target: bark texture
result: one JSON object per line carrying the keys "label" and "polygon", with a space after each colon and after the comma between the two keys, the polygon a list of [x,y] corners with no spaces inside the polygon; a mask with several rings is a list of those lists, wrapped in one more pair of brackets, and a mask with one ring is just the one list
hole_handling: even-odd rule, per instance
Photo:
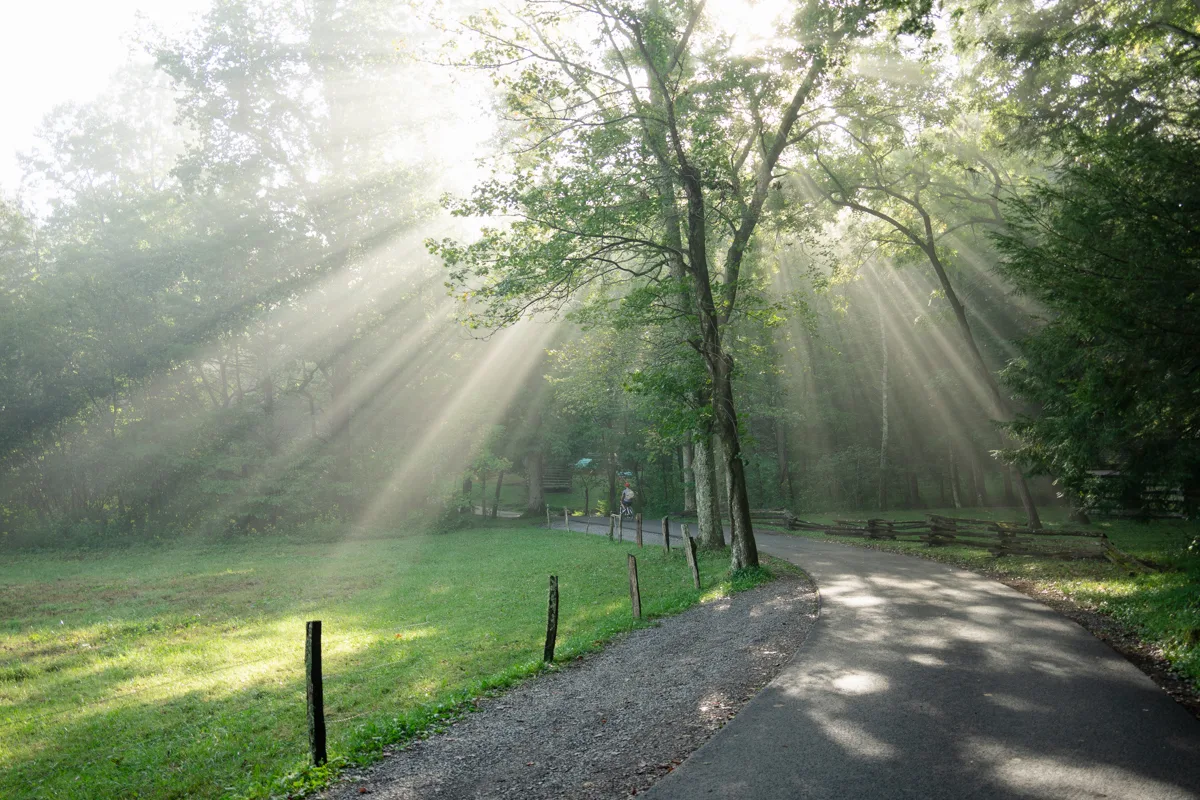
{"label": "bark texture", "polygon": [[702,434],[693,444],[693,470],[695,485],[700,543],[702,547],[712,549],[725,547],[723,527],[717,496],[717,484],[711,445],[711,437]]}

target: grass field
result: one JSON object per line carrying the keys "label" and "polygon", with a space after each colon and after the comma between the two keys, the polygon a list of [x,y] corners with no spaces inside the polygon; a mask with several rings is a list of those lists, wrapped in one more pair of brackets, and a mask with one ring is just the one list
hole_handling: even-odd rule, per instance
{"label": "grass field", "polygon": [[[1200,534],[1200,523],[1166,520],[1147,522],[1096,520],[1088,529],[1103,530],[1115,545],[1138,558],[1161,566],[1161,571],[1148,574],[1131,574],[1106,561],[1084,560],[1069,561],[1025,556],[996,558],[983,549],[950,546],[931,548],[916,542],[870,541],[805,532],[796,533],[813,538],[871,547],[916,555],[1008,577],[1024,579],[1061,592],[1084,607],[1105,613],[1128,625],[1145,641],[1157,646],[1177,669],[1200,687],[1200,551],[1200,547],[1188,549]],[[1022,521],[1020,510],[942,509],[929,512],[893,512],[872,515],[892,519],[920,519],[927,513],[974,518]],[[865,512],[847,512],[804,516],[807,521],[830,522],[835,518],[861,518],[869,515]],[[1042,516],[1048,527],[1081,528],[1065,523],[1061,509],[1050,509]]]}
{"label": "grass field", "polygon": [[[320,542],[281,537],[64,554],[35,553],[12,556],[0,572],[0,798],[99,798],[261,797],[322,781],[329,771],[307,769],[303,666],[305,620],[322,619],[331,769],[368,760],[386,744],[403,739],[452,715],[471,698],[539,671],[545,626],[547,574],[559,575],[561,599],[558,655],[565,660],[631,627],[624,546],[595,537],[510,525],[440,535]],[[649,547],[638,556],[644,611],[653,616],[679,611],[698,600],[680,553],[669,559]],[[727,591],[725,555],[704,555],[705,593]]]}

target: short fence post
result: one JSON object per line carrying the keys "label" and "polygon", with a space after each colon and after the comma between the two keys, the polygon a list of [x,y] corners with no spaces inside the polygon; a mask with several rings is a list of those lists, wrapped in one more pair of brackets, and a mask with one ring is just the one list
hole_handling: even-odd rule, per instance
{"label": "short fence post", "polygon": [[701,584],[698,566],[696,548],[695,542],[690,535],[689,526],[684,523],[682,533],[685,545],[685,552],[695,588],[698,592],[701,588]]}
{"label": "short fence post", "polygon": [[564,507],[564,518],[565,528],[567,532],[571,532],[570,523],[569,509]]}
{"label": "short fence post", "polygon": [[669,521],[669,517],[663,517],[661,523],[661,529],[663,540],[664,553],[670,554],[670,542]]}
{"label": "short fence post", "polygon": [[327,762],[326,740],[326,729],[323,702],[323,686],[321,660],[321,620],[306,622],[306,638],[305,657],[307,716],[310,751],[313,764],[319,767]]}
{"label": "short fence post", "polygon": [[547,528],[552,530],[551,513],[548,504],[545,507],[547,523]]}
{"label": "short fence post", "polygon": [[623,543],[623,514],[618,514],[617,518],[618,534],[618,541]]}
{"label": "short fence post", "polygon": [[643,547],[642,514],[638,513],[635,518],[636,526],[636,530],[635,534],[636,538],[636,544],[639,548]]}
{"label": "short fence post", "polygon": [[609,523],[608,537],[610,541],[614,541],[615,527],[615,521],[614,516],[610,514],[609,517]]}
{"label": "short fence post", "polygon": [[557,631],[559,601],[558,578],[552,574],[549,578],[549,595],[548,616],[544,654],[544,662],[553,663]]}
{"label": "short fence post", "polygon": [[632,554],[628,554],[627,558],[632,614],[635,619],[641,619],[640,591],[639,587],[636,558]]}

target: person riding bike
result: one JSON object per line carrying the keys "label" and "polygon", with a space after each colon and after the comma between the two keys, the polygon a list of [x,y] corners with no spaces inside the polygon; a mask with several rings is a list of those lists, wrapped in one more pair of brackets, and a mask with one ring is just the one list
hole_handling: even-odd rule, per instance
{"label": "person riding bike", "polygon": [[621,514],[624,516],[633,516],[633,502],[636,497],[635,492],[631,489],[630,485],[627,481],[621,495]]}

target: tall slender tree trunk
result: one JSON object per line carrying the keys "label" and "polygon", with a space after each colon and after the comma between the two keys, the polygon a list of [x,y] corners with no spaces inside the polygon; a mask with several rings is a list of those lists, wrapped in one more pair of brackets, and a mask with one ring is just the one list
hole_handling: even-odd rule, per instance
{"label": "tall slender tree trunk", "polygon": [[543,486],[543,453],[539,450],[528,453],[526,457],[526,472],[528,483],[528,489],[526,509],[527,514],[542,514],[546,504]]}
{"label": "tall slender tree trunk", "polygon": [[701,546],[711,549],[723,549],[725,545],[722,519],[717,494],[717,483],[711,434],[703,433],[693,442],[693,458],[692,467],[695,483],[698,522]]}
{"label": "tall slender tree trunk", "polygon": [[960,482],[955,450],[952,444],[949,450],[949,480],[954,507],[958,509],[962,508]]}
{"label": "tall slender tree trunk", "polygon": [[782,420],[777,417],[774,421],[776,444],[777,472],[778,476],[778,488],[781,498],[785,499],[790,507],[795,505],[795,500],[792,475],[790,468],[790,457],[787,432],[787,427]]}
{"label": "tall slender tree trunk", "polygon": [[1007,465],[1002,469],[1003,483],[1003,501],[1005,506],[1015,506],[1018,502],[1013,490],[1012,472],[1013,468]]}
{"label": "tall slender tree trunk", "polygon": [[888,422],[888,351],[886,330],[881,300],[877,288],[875,297],[879,323],[881,354],[880,392],[881,402],[881,437],[878,482],[878,507],[881,512],[886,511],[888,503],[887,488]]}
{"label": "tall slender tree trunk", "polygon": [[986,485],[986,476],[984,472],[977,452],[972,449],[971,458],[971,466],[974,480],[976,499],[979,507],[984,508],[990,506]]}
{"label": "tall slender tree trunk", "polygon": [[925,505],[920,495],[919,480],[915,471],[910,470],[907,474],[909,501],[910,507],[914,509],[924,508]]}
{"label": "tall slender tree trunk", "polygon": [[968,505],[973,504],[978,507],[979,503],[978,501],[979,495],[976,472],[970,459],[968,459],[967,468],[967,479],[969,490],[967,494],[967,501]]}
{"label": "tall slender tree trunk", "polygon": [[608,488],[607,511],[610,515],[615,512],[617,508],[617,455],[611,452],[608,457],[608,467],[607,472]]}
{"label": "tall slender tree trunk", "polygon": [[690,442],[681,446],[680,453],[682,464],[682,474],[684,494],[684,512],[693,512],[697,510],[696,504],[695,481],[693,473],[693,446]]}
{"label": "tall slender tree trunk", "polygon": [[505,471],[501,470],[498,475],[490,517],[497,518],[498,514],[498,508],[505,475]]}

